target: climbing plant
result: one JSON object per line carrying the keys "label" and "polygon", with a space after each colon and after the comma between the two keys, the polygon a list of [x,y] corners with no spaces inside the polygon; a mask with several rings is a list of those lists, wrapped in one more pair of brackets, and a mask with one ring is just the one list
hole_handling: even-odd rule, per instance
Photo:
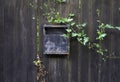
{"label": "climbing plant", "polygon": [[[48,6],[45,2],[42,8],[45,12],[43,14],[45,17],[48,23],[53,24],[65,24],[69,26],[66,30],[67,34],[62,35],[67,38],[76,38],[79,43],[83,45],[88,47],[88,49],[96,51],[98,54],[98,56],[99,54],[104,61],[106,57],[107,58],[108,57],[104,54],[107,53],[108,50],[106,49],[102,46],[104,41],[108,34],[107,35],[106,29],[115,29],[120,30],[120,27],[118,27],[108,24],[106,24],[100,20],[100,16],[101,14],[99,9],[96,10],[96,15],[97,13],[98,19],[96,21],[98,25],[97,24],[97,29],[96,31],[97,35],[94,42],[90,41],[90,37],[88,37],[87,33],[84,32],[86,32],[87,24],[88,23],[77,23],[74,19],[75,15],[76,16],[74,13],[70,13],[65,17],[62,16],[59,11],[56,11],[55,8],[48,7]],[[66,2],[66,0],[57,0],[57,2],[62,3]]]}
{"label": "climbing plant", "polygon": [[69,24],[69,28],[67,30],[66,28],[67,34],[64,34],[65,37],[73,37],[77,38],[77,41],[81,44],[88,47],[88,49],[91,49],[97,52],[99,56],[100,55],[103,61],[104,59],[104,61],[109,57],[104,54],[108,51],[108,50],[104,48],[102,47],[104,46],[102,46],[105,39],[106,36],[107,38],[108,33],[107,35],[106,29],[115,29],[120,30],[120,27],[112,26],[113,25],[103,23],[100,19],[100,11],[98,8],[96,11],[98,18],[99,19],[95,21],[98,23],[96,34],[97,32],[97,35],[94,42],[92,42],[90,41],[90,37],[88,37],[88,36],[85,32],[85,28],[87,23],[78,24],[73,20],[68,23]]}
{"label": "climbing plant", "polygon": [[36,52],[36,58],[33,62],[33,63],[37,69],[37,77],[36,77],[38,82],[41,81],[41,82],[45,82],[45,78],[47,71],[46,73],[45,67],[40,57],[41,52],[40,51],[40,32],[39,25],[40,27],[39,21],[38,8],[37,2],[35,3],[31,3],[33,2],[28,1],[29,5],[32,7],[35,12],[35,15],[31,18],[36,21],[36,28],[35,26],[36,30],[36,50],[37,54]]}
{"label": "climbing plant", "polygon": [[[82,45],[86,46],[88,49],[96,51],[100,57],[101,58],[105,61],[105,60],[109,57],[104,54],[107,53],[108,50],[106,49],[102,46],[104,41],[108,34],[107,35],[106,29],[115,29],[120,30],[120,27],[118,27],[108,24],[103,23],[100,19],[100,14],[101,14],[99,9],[96,10],[97,16],[98,16],[98,20],[96,20],[97,24],[98,24],[97,27],[96,33],[97,35],[94,42],[91,41],[89,36],[88,36],[86,32],[87,24],[88,23],[77,23],[74,19],[75,15],[76,16],[74,13],[70,13],[65,17],[62,16],[59,11],[56,11],[55,8],[48,7],[48,5],[44,3],[44,9],[43,7],[41,8],[45,11],[49,11],[48,12],[44,12],[43,14],[46,19],[48,23],[55,24],[65,24],[69,26],[66,30],[67,34],[62,35],[66,38],[76,38],[78,42]],[[34,63],[38,70],[37,80],[43,79],[42,80],[43,82],[45,81],[44,76],[46,75],[46,71],[44,70],[45,68],[40,59],[39,54],[37,54],[37,57],[35,61],[34,62]],[[37,31],[37,39],[36,39],[38,44],[37,45],[37,51],[39,52],[40,48],[39,50],[39,31]],[[37,15],[35,18],[37,22],[37,30],[40,30],[38,29],[39,27],[39,20]],[[60,3],[62,3],[66,2],[66,0],[56,0]],[[32,5],[33,7],[35,6],[33,5]],[[36,5],[35,8],[37,7]],[[120,8],[119,9],[120,11]]]}

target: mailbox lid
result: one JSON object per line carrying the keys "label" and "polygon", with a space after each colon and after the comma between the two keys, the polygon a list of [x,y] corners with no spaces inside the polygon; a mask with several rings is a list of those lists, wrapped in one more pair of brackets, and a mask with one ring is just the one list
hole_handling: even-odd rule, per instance
{"label": "mailbox lid", "polygon": [[68,27],[67,25],[44,25],[43,30],[44,34],[47,34],[45,35],[50,34],[48,35],[53,34],[62,34],[67,33],[65,29],[69,28]]}

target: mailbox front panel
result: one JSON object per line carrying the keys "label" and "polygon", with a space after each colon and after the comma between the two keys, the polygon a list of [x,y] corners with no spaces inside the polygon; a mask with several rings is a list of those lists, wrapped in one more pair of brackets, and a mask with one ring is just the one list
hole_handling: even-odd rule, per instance
{"label": "mailbox front panel", "polygon": [[44,54],[48,54],[53,55],[51,54],[56,55],[54,54],[62,55],[69,54],[69,39],[64,37],[64,36],[62,35],[66,33],[65,29],[67,28],[65,27],[60,26],[62,27],[58,26],[60,27],[47,27],[49,26],[43,28],[44,35],[43,44],[44,48],[43,52]]}

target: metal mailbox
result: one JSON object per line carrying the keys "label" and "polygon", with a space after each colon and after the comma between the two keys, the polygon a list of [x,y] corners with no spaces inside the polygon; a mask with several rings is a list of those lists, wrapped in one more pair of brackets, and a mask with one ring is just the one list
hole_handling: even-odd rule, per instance
{"label": "metal mailbox", "polygon": [[68,26],[66,25],[44,25],[43,28],[43,37],[44,35],[43,40],[43,46],[44,46],[43,50],[43,54],[55,55],[59,54],[57,55],[64,55],[69,54],[69,38],[66,38],[62,35],[66,33],[66,32],[65,28],[66,30]]}

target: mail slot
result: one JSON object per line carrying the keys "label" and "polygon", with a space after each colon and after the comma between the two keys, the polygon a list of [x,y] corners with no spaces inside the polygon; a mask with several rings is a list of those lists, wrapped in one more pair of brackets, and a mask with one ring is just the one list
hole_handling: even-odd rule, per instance
{"label": "mail slot", "polygon": [[43,28],[43,37],[44,35],[43,40],[43,48],[44,46],[43,50],[43,54],[54,55],[64,55],[69,54],[69,38],[66,38],[62,35],[67,33],[65,29],[69,28],[68,27],[67,25],[44,25]]}

